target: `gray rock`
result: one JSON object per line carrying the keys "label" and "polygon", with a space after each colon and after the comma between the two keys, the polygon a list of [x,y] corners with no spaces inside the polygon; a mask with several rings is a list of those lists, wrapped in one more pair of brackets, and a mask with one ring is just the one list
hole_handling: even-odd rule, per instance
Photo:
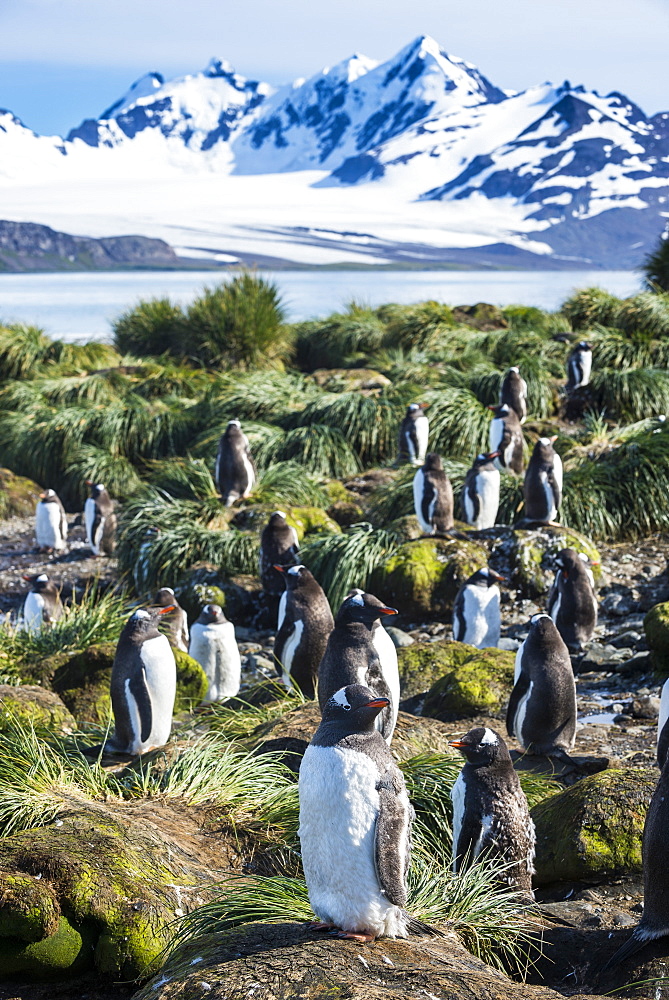
{"label": "gray rock", "polygon": [[501,649],[511,651],[516,651],[520,647],[521,643],[518,639],[516,639],[509,637],[501,637],[498,643],[498,648]]}
{"label": "gray rock", "polygon": [[612,669],[619,673],[633,673],[639,671],[644,672],[652,669],[651,658],[651,653],[648,651],[637,652],[637,653],[624,661],[612,665]]}
{"label": "gray rock", "polygon": [[660,698],[646,695],[635,698],[632,704],[632,715],[638,719],[653,719],[659,717],[660,705]]}
{"label": "gray rock", "polygon": [[618,635],[613,639],[609,640],[609,644],[617,648],[628,647],[630,646],[635,647],[642,638],[641,633],[633,630],[629,630]]}
{"label": "gray rock", "polygon": [[609,669],[613,669],[612,664],[617,664],[629,657],[631,650],[624,651],[617,649],[613,646],[608,644],[604,645],[597,643],[592,643],[586,651],[580,664],[580,670],[582,671]]}
{"label": "gray rock", "polygon": [[386,631],[387,631],[396,647],[408,646],[413,644],[416,640],[414,638],[399,628],[392,626],[384,626]]}
{"label": "gray rock", "polygon": [[622,911],[614,911],[611,915],[612,922],[617,926],[624,927],[628,927],[635,926],[638,922],[638,920]]}
{"label": "gray rock", "polygon": [[623,617],[629,614],[634,610],[635,602],[626,594],[614,592],[607,595],[603,599],[600,604],[601,612],[619,617]]}

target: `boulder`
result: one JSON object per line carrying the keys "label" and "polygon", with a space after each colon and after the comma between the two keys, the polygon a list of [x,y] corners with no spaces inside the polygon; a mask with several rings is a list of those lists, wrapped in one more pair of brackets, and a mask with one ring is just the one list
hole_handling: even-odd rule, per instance
{"label": "boulder", "polygon": [[283,511],[289,524],[295,528],[300,543],[307,534],[324,533],[332,534],[341,532],[340,526],[320,507],[292,507],[267,503],[248,506],[241,509],[235,515],[231,522],[234,527],[243,530],[250,530],[261,532],[267,523],[272,513],[278,509]]}
{"label": "boulder", "polygon": [[442,937],[412,937],[406,940],[384,938],[364,947],[351,941],[341,941],[309,929],[305,923],[252,924],[225,934],[216,933],[196,938],[172,956],[157,978],[148,982],[133,1000],[235,1000],[242,997],[253,997],[257,1000],[323,1000],[334,997],[350,1000],[384,1000],[427,997],[437,1000],[558,1000],[561,995],[547,988],[515,982],[469,953],[451,930]]}
{"label": "boulder", "polygon": [[54,692],[37,685],[27,685],[17,686],[2,684],[0,688],[0,732],[12,719],[17,719],[24,724],[32,725],[36,728],[47,728],[53,731],[64,732],[73,732],[76,728],[76,722],[64,703]]}
{"label": "boulder", "polygon": [[28,830],[0,840],[0,977],[19,974],[40,979],[92,969],[107,978],[131,980],[149,975],[158,967],[162,951],[168,942],[174,917],[206,900],[209,882],[237,863],[233,837],[207,837],[201,829],[205,814],[183,804],[146,800],[133,803],[74,801],[56,825]]}
{"label": "boulder", "polygon": [[[91,647],[81,652],[58,654],[56,668],[53,673],[52,686],[75,718],[79,721],[107,724],[111,710],[110,683],[115,650],[115,644],[103,644]],[[177,693],[174,712],[189,711],[203,700],[208,686],[207,678],[199,664],[184,652],[174,650],[177,669]]]}
{"label": "boulder", "polygon": [[391,386],[391,380],[375,370],[366,368],[344,369],[317,369],[311,374],[311,378],[322,388],[329,392],[362,392],[367,394],[374,393]]}
{"label": "boulder", "polygon": [[488,564],[488,553],[485,547],[473,541],[447,538],[424,539],[404,543],[380,566],[374,571],[368,585],[368,589],[389,605],[396,608],[405,619],[422,621],[450,616],[454,600],[461,585],[472,573]]}
{"label": "boulder", "polygon": [[669,675],[669,601],[655,605],[644,617],[644,627],[646,638],[651,654],[652,666],[663,676]]}
{"label": "boulder", "polygon": [[42,488],[30,479],[16,475],[8,469],[0,467],[0,519],[12,517],[28,517],[34,515]]}
{"label": "boulder", "polygon": [[338,500],[328,507],[327,512],[328,516],[334,520],[340,527],[345,528],[365,520],[365,516],[361,506],[353,501],[347,500]]}
{"label": "boulder", "polygon": [[205,604],[214,603],[222,607],[229,619],[235,624],[250,622],[257,611],[257,603],[261,590],[260,578],[248,575],[238,575],[225,579],[216,566],[206,563],[201,563],[191,567],[180,579],[175,588],[176,596],[191,622],[196,620]]}
{"label": "boulder", "polygon": [[531,810],[538,836],[535,862],[537,883],[542,884],[564,880],[576,880],[597,876],[621,875],[641,872],[641,845],[646,812],[657,783],[657,773],[653,768],[608,769],[584,778],[565,790],[542,801]]}
{"label": "boulder", "polygon": [[511,556],[513,571],[513,581],[523,597],[533,599],[546,595],[552,583],[557,569],[555,558],[561,549],[569,547],[588,556],[591,562],[595,583],[598,584],[602,577],[601,562],[599,552],[591,541],[573,529],[561,526],[544,526],[533,530],[515,529],[512,534],[512,547]]}
{"label": "boulder", "polygon": [[489,303],[480,302],[470,306],[466,305],[453,307],[453,318],[459,324],[463,324],[484,332],[504,329],[508,328],[509,324],[501,308]]}
{"label": "boulder", "polygon": [[[405,680],[414,686],[439,676],[429,687],[422,710],[422,714],[445,722],[482,715],[496,715],[502,711],[510,696],[513,686],[515,652],[493,648],[479,649],[460,642],[444,640],[437,642],[417,645],[397,652],[402,658]],[[426,680],[420,680],[423,671]]]}

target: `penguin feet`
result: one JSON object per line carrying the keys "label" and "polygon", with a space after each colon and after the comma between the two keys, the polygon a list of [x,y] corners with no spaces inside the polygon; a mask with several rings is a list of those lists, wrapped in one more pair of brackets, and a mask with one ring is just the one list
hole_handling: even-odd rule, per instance
{"label": "penguin feet", "polygon": [[328,931],[336,929],[336,925],[332,923],[316,921],[313,921],[306,924],[308,930],[315,931]]}
{"label": "penguin feet", "polygon": [[358,932],[350,932],[340,930],[332,935],[340,939],[352,940],[362,943],[369,943],[375,941],[375,935],[370,933]]}

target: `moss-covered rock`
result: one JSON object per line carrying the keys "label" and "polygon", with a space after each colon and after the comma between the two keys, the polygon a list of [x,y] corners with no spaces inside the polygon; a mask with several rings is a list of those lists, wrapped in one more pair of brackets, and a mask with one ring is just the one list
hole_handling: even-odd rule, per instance
{"label": "moss-covered rock", "polygon": [[76,723],[74,718],[57,694],[37,685],[14,686],[10,685],[0,685],[0,732],[6,723],[16,719],[25,724],[47,728],[54,731],[69,732],[76,728]]}
{"label": "moss-covered rock", "polygon": [[208,688],[208,680],[200,664],[183,651],[179,650],[173,650],[176,662],[177,676],[177,686],[174,712],[191,711],[203,701]]}
{"label": "moss-covered rock", "polygon": [[[288,523],[295,528],[300,542],[307,534],[322,533],[341,533],[341,527],[323,509],[316,507],[290,507],[282,505],[280,509],[285,513]],[[235,515],[232,521],[233,526],[241,530],[247,530],[260,532],[264,528],[273,512],[277,510],[277,505],[263,504],[257,504],[242,508]]]}
{"label": "moss-covered rock", "polygon": [[586,555],[590,561],[596,585],[601,578],[601,560],[598,550],[590,540],[573,529],[561,526],[544,526],[539,529],[531,530],[515,529],[512,534],[512,551],[513,581],[524,597],[537,598],[548,592],[553,581],[557,567],[555,559],[561,549],[568,547]]}
{"label": "moss-covered rock", "polygon": [[357,503],[350,500],[338,500],[331,505],[327,510],[328,516],[334,520],[340,527],[344,528],[363,521],[365,517],[362,507]]}
{"label": "moss-covered rock", "polygon": [[669,601],[654,606],[646,615],[644,619],[644,628],[654,667],[660,674],[665,675],[669,674]]}
{"label": "moss-covered rock", "polygon": [[[397,651],[412,667],[412,676],[417,678],[423,663],[432,677],[440,670],[439,679],[428,689],[423,708],[423,715],[439,719],[445,722],[481,714],[492,715],[500,712],[510,696],[513,685],[515,653],[494,648],[478,649],[463,643],[443,641]],[[415,649],[418,655],[411,656]]]}
{"label": "moss-covered rock", "polygon": [[642,867],[641,850],[643,829],[646,813],[657,782],[657,773],[649,768],[608,769],[584,778],[565,790],[540,802],[532,811],[537,833],[536,860],[537,881],[541,884],[562,880],[576,880],[593,876],[639,873]]}
{"label": "moss-covered rock", "polygon": [[230,620],[237,624],[243,624],[257,612],[257,599],[261,591],[261,583],[257,577],[246,575],[236,575],[226,580],[214,565],[206,563],[200,563],[190,568],[180,579],[175,588],[176,596],[191,622],[198,618],[204,604],[213,603],[221,606]]}
{"label": "moss-covered rock", "polygon": [[402,542],[417,541],[423,537],[423,532],[415,515],[406,515],[390,522],[387,526]]}
{"label": "moss-covered rock", "polygon": [[454,599],[462,583],[478,569],[488,565],[488,551],[477,542],[451,539],[425,539],[402,544],[395,553],[374,571],[367,588],[390,605],[397,608],[404,617],[414,620],[423,620],[450,615]]}
{"label": "moss-covered rock", "polygon": [[14,516],[23,517],[34,515],[41,491],[41,487],[31,480],[17,475],[5,468],[0,468],[0,520]]}
{"label": "moss-covered rock", "polygon": [[453,318],[457,322],[485,332],[508,328],[508,323],[503,312],[498,306],[488,303],[480,302],[470,306],[458,306],[453,309]]}
{"label": "moss-covered rock", "polygon": [[344,369],[316,369],[310,377],[321,387],[330,392],[356,392],[371,393],[388,387],[392,384],[390,379],[375,370],[366,368]]}

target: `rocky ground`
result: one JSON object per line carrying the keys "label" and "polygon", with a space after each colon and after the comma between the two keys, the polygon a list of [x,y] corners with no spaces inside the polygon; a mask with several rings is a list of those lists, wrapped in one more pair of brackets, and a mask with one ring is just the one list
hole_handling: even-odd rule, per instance
{"label": "rocky ground", "polygon": [[[643,627],[644,614],[654,605],[669,598],[669,578],[667,574],[668,538],[657,535],[634,544],[601,545],[600,618],[595,639],[581,656],[574,658],[581,724],[573,757],[602,760],[596,767],[619,763],[634,767],[654,782],[657,772],[654,764],[657,716],[661,682],[652,669]],[[552,989],[563,995],[598,995],[621,986],[626,978],[611,974],[599,984],[594,973],[639,919],[642,901],[640,877],[599,877],[544,886],[537,892],[545,943],[544,956],[529,973],[528,982],[544,989],[514,988],[510,993],[492,972],[472,967],[472,975],[482,977],[478,997],[549,997]],[[63,587],[64,597],[82,593],[94,577],[105,587],[113,585],[116,576],[113,559],[93,559],[72,516],[69,552],[52,560],[33,551],[32,520],[17,518],[3,522],[0,546],[0,612],[16,616],[28,587],[22,576],[45,571]],[[105,984],[90,976],[76,983],[0,985],[0,1000],[61,1000],[131,996],[136,988],[129,984]],[[246,625],[238,630],[246,684],[272,674],[272,633]],[[503,646],[511,650],[523,639],[529,616],[542,609],[541,599],[520,596],[512,589],[505,589],[503,599]],[[396,642],[422,645],[448,638],[451,629],[447,621],[404,621]],[[270,996],[264,993],[207,990],[204,984],[211,979],[203,974],[201,985],[178,988],[153,986],[141,995],[162,998],[200,996]],[[428,989],[429,976],[419,991],[396,992],[398,979],[390,993],[399,996],[471,996],[463,987],[435,974],[434,985]],[[661,944],[647,948],[641,968],[643,978],[663,977],[669,969],[660,956],[669,950]],[[497,714],[449,720],[443,732],[455,735],[482,721],[505,734],[503,716]],[[373,966],[379,946],[358,950],[348,943],[327,944],[326,950],[345,948],[355,968]],[[503,534],[493,546],[492,566],[509,572]],[[286,949],[284,957],[289,963],[296,932],[289,928],[268,947]],[[376,996],[382,977],[377,976],[364,993],[352,988],[338,996]],[[561,775],[567,785],[593,769],[576,764],[573,773]],[[631,991],[622,995],[663,997],[666,987],[659,981],[650,993]],[[390,949],[400,963],[409,961],[399,945],[383,945],[384,954]],[[295,982],[295,993],[277,993],[272,996],[310,996],[303,982]],[[447,961],[434,946],[426,961],[429,967]],[[406,707],[420,710],[420,705],[410,699]]]}

